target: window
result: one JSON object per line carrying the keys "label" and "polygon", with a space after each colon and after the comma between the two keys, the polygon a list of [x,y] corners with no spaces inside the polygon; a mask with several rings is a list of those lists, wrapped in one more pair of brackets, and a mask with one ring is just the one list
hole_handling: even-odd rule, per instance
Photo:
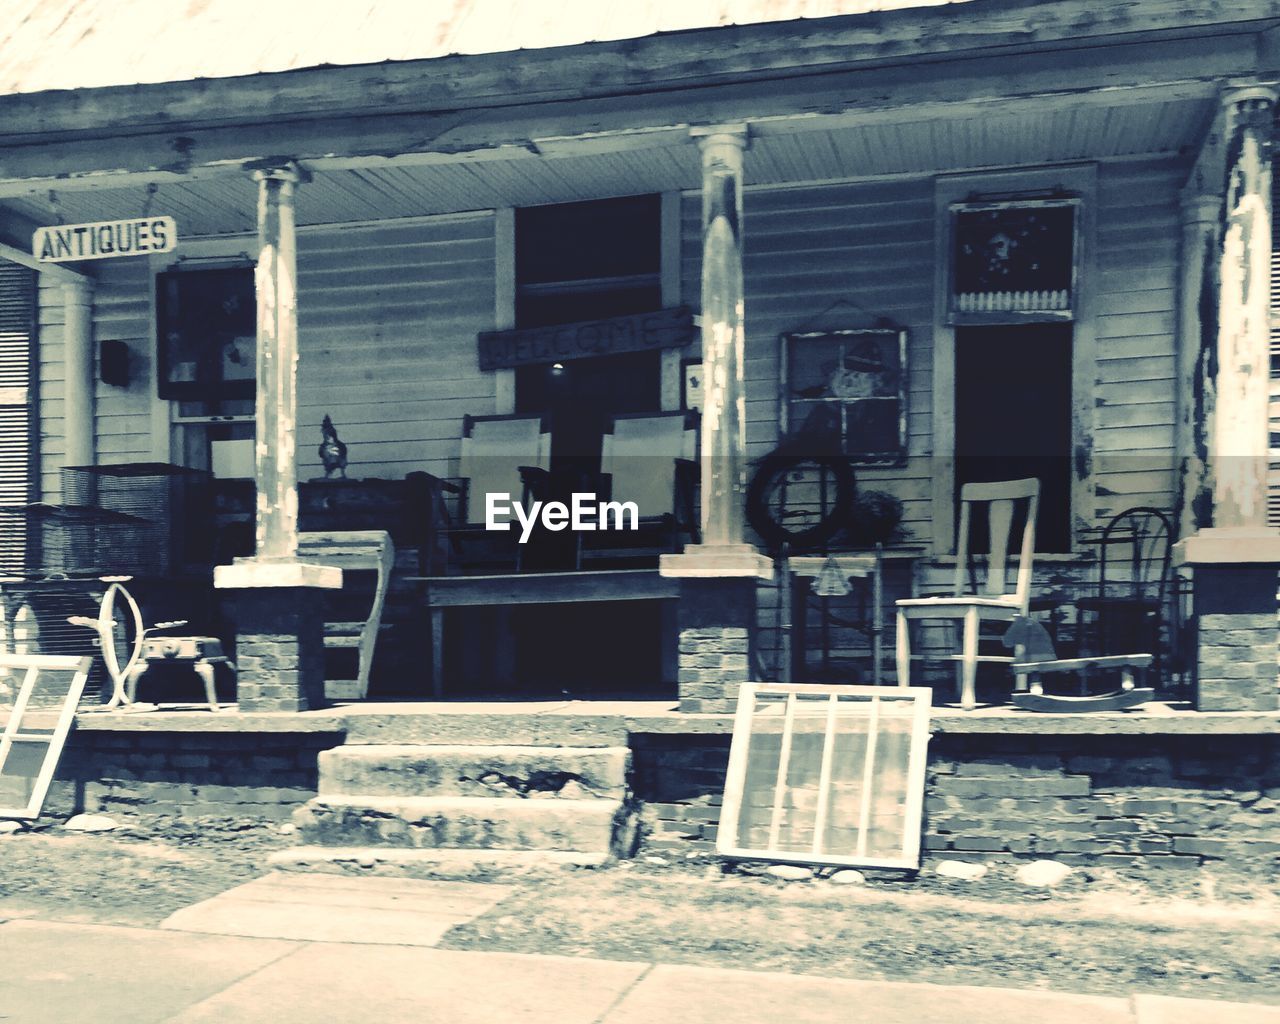
{"label": "window", "polygon": [[958,204],[952,207],[948,304],[948,322],[954,325],[955,381],[954,409],[955,453],[954,501],[965,483],[1037,477],[1043,487],[1035,545],[1040,552],[1068,552],[1071,548],[1073,323],[1076,305],[1077,201],[1070,198]]}
{"label": "window", "polygon": [[256,367],[256,307],[253,266],[243,264],[232,266],[175,267],[157,275],[157,357],[159,395],[173,402],[175,458],[186,467],[209,470],[219,477],[252,477]]}
{"label": "window", "polygon": [[[516,328],[530,328],[603,319],[662,309],[660,196],[654,195],[527,208],[516,211]],[[516,368],[516,412],[546,414],[552,433],[552,469],[567,470],[575,465],[589,473],[598,468],[602,436],[616,415],[659,410],[661,378],[659,351],[646,351],[542,363]]]}
{"label": "window", "polygon": [[907,454],[906,403],[906,367],[907,337],[904,331],[876,329],[782,335],[784,375],[783,433],[793,439],[804,438],[815,445],[811,450],[839,451],[858,464],[901,465]]}

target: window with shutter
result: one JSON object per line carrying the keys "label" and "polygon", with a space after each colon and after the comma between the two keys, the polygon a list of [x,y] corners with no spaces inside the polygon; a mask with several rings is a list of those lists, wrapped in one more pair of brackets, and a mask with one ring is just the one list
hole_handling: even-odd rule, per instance
{"label": "window with shutter", "polygon": [[1280,217],[1275,216],[1280,209],[1280,160],[1273,163],[1272,188],[1272,235],[1270,313],[1270,406],[1269,413],[1270,435],[1270,454],[1268,485],[1268,525],[1280,528]]}
{"label": "window with shutter", "polygon": [[31,400],[32,366],[35,336],[35,272],[14,263],[0,259],[0,504],[22,504],[32,500],[33,468],[33,404]]}
{"label": "window with shutter", "polygon": [[[34,271],[0,258],[0,505],[23,505],[33,500],[36,469],[34,442],[36,431],[32,373],[36,339],[36,276]],[[25,565],[25,534],[21,517],[7,516],[0,518],[0,565],[13,566]]]}

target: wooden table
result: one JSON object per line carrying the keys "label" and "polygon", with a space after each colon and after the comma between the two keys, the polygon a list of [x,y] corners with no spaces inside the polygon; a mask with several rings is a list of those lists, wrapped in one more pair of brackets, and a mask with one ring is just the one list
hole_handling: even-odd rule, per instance
{"label": "wooden table", "polygon": [[[804,639],[807,626],[807,595],[827,566],[832,565],[845,580],[859,579],[870,580],[872,609],[867,626],[872,648],[872,678],[875,685],[882,684],[883,584],[882,576],[883,550],[879,547],[871,554],[842,554],[790,557],[785,560],[786,578],[791,585],[783,589],[790,608],[790,614],[783,626],[785,650],[783,660],[789,674],[788,682],[797,681],[797,677],[805,674]],[[799,645],[792,640],[799,637]]]}

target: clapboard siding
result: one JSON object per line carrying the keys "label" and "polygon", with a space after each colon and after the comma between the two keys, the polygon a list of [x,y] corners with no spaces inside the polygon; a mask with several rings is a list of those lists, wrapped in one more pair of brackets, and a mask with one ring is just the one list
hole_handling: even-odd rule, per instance
{"label": "clapboard siding", "polygon": [[1176,407],[1181,386],[1176,371],[1176,311],[1180,230],[1177,192],[1186,179],[1187,169],[1182,161],[1141,162],[1100,165],[1098,176],[1097,269],[1095,282],[1097,382],[1093,429],[1098,521],[1137,503],[1172,510],[1176,499],[1175,444]]}
{"label": "clapboard siding", "polygon": [[299,327],[299,476],[305,479],[323,472],[317,453],[322,417],[330,414],[348,450],[350,476],[396,478],[420,468],[441,475],[455,474],[464,416],[495,412],[494,375],[481,373],[476,360],[476,333],[494,327],[494,220],[491,212],[356,229],[308,232],[300,236],[298,257]]}
{"label": "clapboard siding", "polygon": [[[885,317],[909,329],[909,381],[908,418],[911,456],[907,466],[899,470],[858,469],[858,485],[891,491],[905,503],[905,526],[919,538],[928,534],[929,509],[933,275],[934,244],[932,182],[922,179],[909,181],[841,184],[747,192],[744,201],[744,239],[746,431],[749,458],[760,458],[777,445],[779,405],[779,334],[793,330],[868,326],[878,317]],[[682,204],[682,295],[695,307],[700,290],[701,238],[701,199],[691,194]]]}
{"label": "clapboard siding", "polygon": [[[154,345],[151,324],[151,280],[149,264],[143,260],[113,260],[94,264],[92,351],[104,340],[120,340],[129,346],[130,384],[122,389],[97,381],[95,395],[95,440],[98,462],[105,465],[150,460],[152,456],[150,424],[151,365]],[[40,289],[41,354],[40,365],[41,491],[43,500],[54,502],[62,500],[61,471],[65,463],[65,369],[63,288],[43,278]]]}

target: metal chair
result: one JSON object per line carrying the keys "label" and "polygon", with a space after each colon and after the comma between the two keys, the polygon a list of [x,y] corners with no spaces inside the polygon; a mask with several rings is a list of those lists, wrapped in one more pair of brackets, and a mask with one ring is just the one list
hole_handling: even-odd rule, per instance
{"label": "metal chair", "polygon": [[1081,617],[1080,631],[1082,646],[1093,655],[1115,655],[1133,652],[1152,652],[1157,679],[1162,676],[1162,634],[1166,624],[1166,606],[1169,600],[1173,529],[1168,515],[1154,507],[1138,506],[1123,511],[1111,519],[1094,542],[1100,547],[1097,593],[1076,600]]}
{"label": "metal chair", "polygon": [[[1028,615],[1040,481],[1034,478],[1002,482],[965,484],[961,489],[961,508],[957,539],[957,559],[953,590],[948,595],[897,600],[897,669],[899,686],[910,685],[910,622],[921,619],[943,619],[962,624],[962,651],[955,656],[961,703],[966,710],[976,707],[976,675],[978,662],[1013,663],[1014,656],[978,654],[979,635],[982,622],[1009,622]],[[985,510],[989,545],[986,578],[979,586],[970,537],[978,509]],[[1027,502],[1015,584],[1011,589],[1007,578],[1009,541],[1017,502]]]}

